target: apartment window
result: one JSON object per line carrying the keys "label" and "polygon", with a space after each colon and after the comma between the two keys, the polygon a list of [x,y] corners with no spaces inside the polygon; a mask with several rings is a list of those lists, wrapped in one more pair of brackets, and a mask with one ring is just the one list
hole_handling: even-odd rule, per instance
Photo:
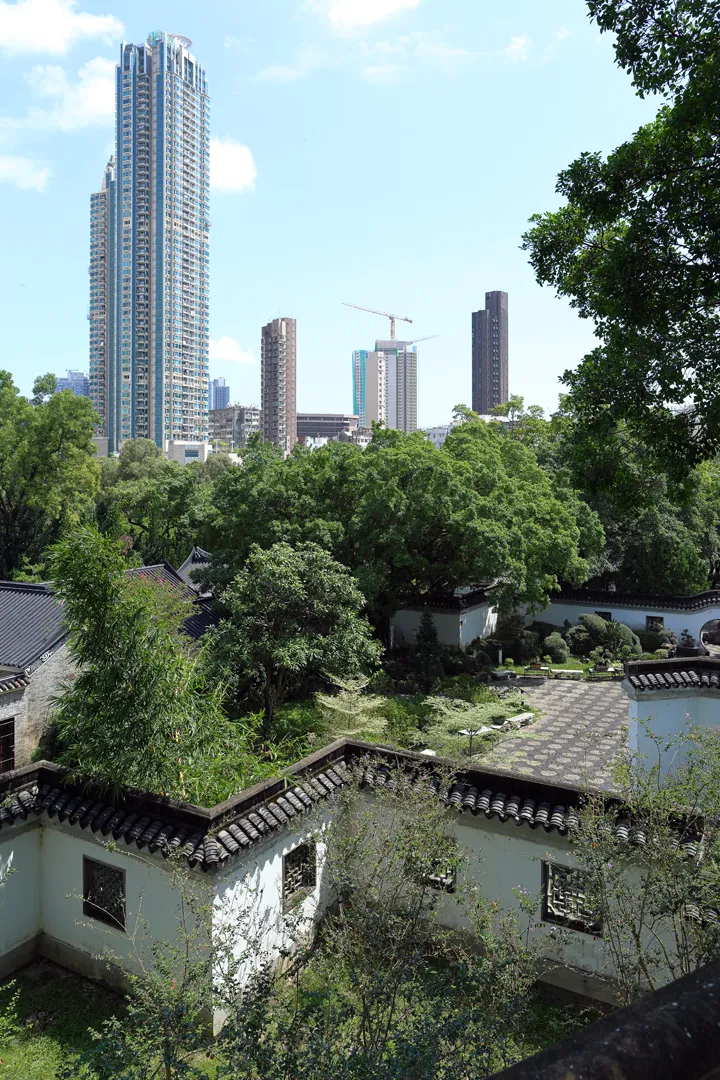
{"label": "apartment window", "polygon": [[550,862],[543,862],[543,896],[542,921],[554,923],[587,933],[599,935],[602,929],[586,898],[587,874],[582,870],[566,867]]}
{"label": "apartment window", "polygon": [[316,887],[317,879],[316,851],[314,843],[308,842],[298,846],[283,856],[283,878],[282,887],[283,903],[286,910],[297,903]]}
{"label": "apartment window", "polygon": [[83,914],[119,929],[125,930],[126,913],[125,902],[125,871],[114,866],[83,856]]}
{"label": "apartment window", "polygon": [[658,616],[645,616],[645,628],[646,632],[660,632],[664,630],[664,617]]}
{"label": "apartment window", "polygon": [[15,719],[11,718],[0,722],[0,774],[11,771],[15,766]]}

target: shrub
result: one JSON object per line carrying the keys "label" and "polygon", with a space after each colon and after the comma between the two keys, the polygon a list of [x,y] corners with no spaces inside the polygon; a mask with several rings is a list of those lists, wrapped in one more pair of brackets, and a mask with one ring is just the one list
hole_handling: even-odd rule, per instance
{"label": "shrub", "polygon": [[604,637],[601,643],[612,655],[627,660],[641,656],[642,648],[638,637],[627,625],[613,621],[605,624],[606,628]]}
{"label": "shrub", "polygon": [[576,625],[569,628],[566,633],[565,638],[566,643],[573,656],[583,656],[588,655],[592,647],[592,641],[590,635],[583,625]]}
{"label": "shrub", "polygon": [[653,653],[667,644],[677,644],[677,638],[674,632],[665,630],[653,630],[649,631],[641,631],[638,635],[643,651]]}
{"label": "shrub", "polygon": [[514,646],[511,650],[518,661],[525,661],[533,659],[538,655],[538,650],[539,638],[538,634],[528,628],[518,633]]}
{"label": "shrub", "polygon": [[606,644],[607,627],[615,624],[610,624],[599,615],[586,613],[579,616],[579,622],[587,632],[590,638],[593,647]]}
{"label": "shrub", "polygon": [[544,652],[550,657],[552,662],[557,663],[563,663],[568,660],[570,653],[567,643],[559,632],[554,632],[544,639],[543,646]]}

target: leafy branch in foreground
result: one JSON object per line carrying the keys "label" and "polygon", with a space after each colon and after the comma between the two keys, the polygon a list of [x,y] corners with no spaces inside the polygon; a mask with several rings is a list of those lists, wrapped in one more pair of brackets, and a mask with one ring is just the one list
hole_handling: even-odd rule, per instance
{"label": "leafy branch in foreground", "polygon": [[[219,690],[206,689],[203,650],[194,650],[181,628],[188,609],[169,588],[126,575],[121,546],[86,526],[54,548],[51,563],[55,594],[64,606],[66,624],[70,632],[69,650],[79,672],[59,697],[55,717],[61,751],[58,762],[78,768],[87,779],[114,789],[131,785],[188,801],[211,805],[240,787],[251,753],[245,737],[223,714]],[[223,761],[222,776],[214,765]]]}

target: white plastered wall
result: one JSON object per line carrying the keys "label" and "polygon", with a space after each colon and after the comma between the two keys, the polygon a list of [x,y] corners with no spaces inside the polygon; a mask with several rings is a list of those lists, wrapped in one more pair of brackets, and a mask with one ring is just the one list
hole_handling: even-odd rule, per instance
{"label": "white plastered wall", "polygon": [[36,822],[9,829],[0,829],[0,871],[6,880],[0,891],[0,963],[3,957],[34,939],[41,928],[41,830]]}
{"label": "white plastered wall", "polygon": [[[484,638],[493,635],[497,624],[497,612],[490,603],[484,602],[458,612],[446,612],[429,609],[436,626],[439,640],[443,644],[464,648],[478,637]],[[423,613],[423,609],[401,609],[392,616],[391,625],[394,631],[394,642],[397,646],[411,644],[415,639]]]}
{"label": "white plastered wall", "polygon": [[[654,759],[658,750],[652,739],[651,734],[663,739],[683,738],[691,727],[720,729],[720,695],[715,691],[694,690],[690,688],[673,691],[637,691],[627,683],[622,683],[629,696],[629,713],[628,742],[631,750]],[[685,753],[672,751],[676,765],[686,758]]]}
{"label": "white plastered wall", "polygon": [[591,604],[586,602],[578,603],[571,603],[560,601],[552,601],[544,610],[533,615],[526,615],[526,625],[538,620],[563,628],[566,621],[573,625],[578,623],[580,615],[600,611],[610,612],[613,621],[624,623],[636,632],[646,630],[646,617],[663,619],[664,629],[674,632],[679,639],[682,631],[687,629],[694,639],[698,640],[701,629],[708,621],[720,618],[720,605],[694,612],[663,609]]}

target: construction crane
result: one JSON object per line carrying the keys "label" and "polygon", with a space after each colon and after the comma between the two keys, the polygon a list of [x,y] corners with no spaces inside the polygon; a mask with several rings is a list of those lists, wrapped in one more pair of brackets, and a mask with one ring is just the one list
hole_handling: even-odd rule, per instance
{"label": "construction crane", "polygon": [[371,309],[350,303],[346,302],[342,302],[344,306],[348,306],[359,310],[384,316],[390,318],[390,340],[395,340],[396,336],[395,327],[396,320],[412,323],[412,319],[381,311],[375,309]]}
{"label": "construction crane", "polygon": [[430,340],[436,338],[440,336],[439,334],[430,335],[423,337],[407,342],[407,344],[411,345],[416,344],[420,342]]}

